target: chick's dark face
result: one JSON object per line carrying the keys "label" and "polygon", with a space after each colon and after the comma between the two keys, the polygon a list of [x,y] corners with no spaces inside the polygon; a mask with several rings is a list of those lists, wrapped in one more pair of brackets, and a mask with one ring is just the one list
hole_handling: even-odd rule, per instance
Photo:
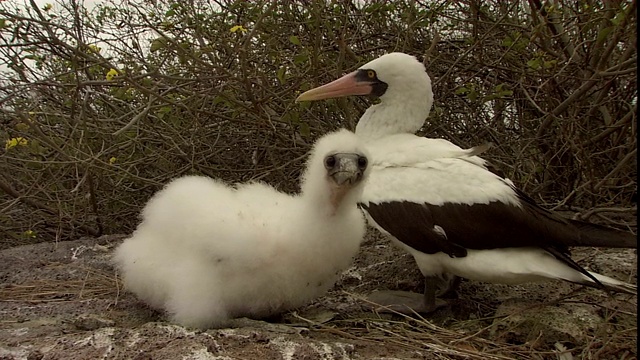
{"label": "chick's dark face", "polygon": [[338,186],[352,186],[360,182],[368,165],[368,160],[364,155],[355,153],[336,153],[325,156],[324,164],[328,177]]}
{"label": "chick's dark face", "polygon": [[324,159],[324,165],[327,172],[327,177],[332,186],[330,200],[333,205],[334,209],[338,208],[347,193],[354,187],[361,183],[368,166],[368,160],[366,156],[356,153],[335,153],[326,156]]}

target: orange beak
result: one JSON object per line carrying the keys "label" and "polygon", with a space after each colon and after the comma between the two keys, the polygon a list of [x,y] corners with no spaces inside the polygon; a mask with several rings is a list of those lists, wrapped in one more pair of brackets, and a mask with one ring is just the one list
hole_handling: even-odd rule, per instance
{"label": "orange beak", "polygon": [[309,90],[297,97],[296,102],[307,101],[311,101],[355,95],[367,95],[371,93],[373,89],[372,87],[373,83],[356,79],[357,70],[327,84]]}

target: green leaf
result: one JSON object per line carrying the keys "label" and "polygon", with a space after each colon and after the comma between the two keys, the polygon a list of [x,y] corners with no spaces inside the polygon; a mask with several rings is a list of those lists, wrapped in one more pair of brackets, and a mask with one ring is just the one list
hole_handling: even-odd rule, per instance
{"label": "green leaf", "polygon": [[179,128],[182,126],[184,117],[179,116],[171,116],[165,121],[167,121],[173,125],[174,127]]}
{"label": "green leaf", "polygon": [[213,98],[212,105],[217,105],[217,104],[226,102],[226,99],[224,97],[220,96],[216,96]]}
{"label": "green leaf", "polygon": [[464,87],[459,87],[455,92],[456,95],[465,95],[469,90],[468,88]]}
{"label": "green leaf", "polygon": [[40,143],[40,141],[36,139],[32,139],[29,143],[28,145],[31,153],[34,154],[40,154],[44,153],[45,149],[44,148]]}
{"label": "green leaf", "polygon": [[304,110],[310,108],[312,103],[311,101],[306,101],[302,102],[299,102],[298,105],[301,110]]}
{"label": "green leaf", "polygon": [[621,11],[622,12],[618,12],[615,17],[610,20],[613,25],[618,26],[620,25],[626,16],[625,12]]}
{"label": "green leaf", "polygon": [[174,27],[174,23],[169,21],[162,21],[160,25],[160,27],[164,30],[170,30]]}
{"label": "green leaf", "polygon": [[3,28],[7,27],[6,19],[0,19],[0,30],[5,29]]}
{"label": "green leaf", "polygon": [[294,35],[293,35],[289,37],[289,41],[293,44],[299,46],[301,45],[301,43],[298,37]]}
{"label": "green leaf", "polygon": [[285,115],[281,118],[286,121],[287,121],[291,124],[293,124],[297,125],[301,124],[299,112],[295,111],[289,111],[285,113]]}
{"label": "green leaf", "polygon": [[166,47],[167,41],[165,38],[161,37],[162,38],[157,38],[153,40],[150,47],[150,51],[153,52],[154,52]]}
{"label": "green leaf", "polygon": [[613,26],[602,29],[602,30],[598,33],[596,41],[598,43],[602,42],[611,32],[614,28]]}
{"label": "green leaf", "polygon": [[113,88],[113,96],[121,100],[124,100],[126,89],[122,87],[116,87],[118,88]]}
{"label": "green leaf", "polygon": [[474,90],[472,89],[467,95],[468,99],[473,102],[475,102],[478,96],[478,93]]}
{"label": "green leaf", "polygon": [[310,128],[308,124],[303,122],[301,122],[299,127],[299,131],[300,135],[306,138],[309,138],[310,134]]}
{"label": "green leaf", "polygon": [[293,60],[296,65],[302,64],[306,62],[308,60],[308,56],[305,54],[299,54],[294,56]]}
{"label": "green leaf", "polygon": [[172,111],[172,107],[170,106],[163,106],[156,111],[156,117],[157,115],[158,119],[162,119],[164,118],[166,114],[170,113]]}
{"label": "green leaf", "polygon": [[508,36],[502,40],[502,46],[507,47],[511,47],[513,44],[513,39],[512,39]]}
{"label": "green leaf", "polygon": [[283,66],[279,68],[276,75],[280,83],[283,84],[285,83],[285,78],[286,68],[287,67]]}
{"label": "green leaf", "polygon": [[493,93],[488,95],[484,97],[483,102],[486,102],[491,101],[497,99],[509,97],[513,95],[513,91],[506,88],[506,84],[498,84],[498,85],[494,87]]}
{"label": "green leaf", "polygon": [[542,64],[542,59],[540,58],[536,58],[528,61],[527,62],[527,66],[535,70],[541,69],[540,68]]}

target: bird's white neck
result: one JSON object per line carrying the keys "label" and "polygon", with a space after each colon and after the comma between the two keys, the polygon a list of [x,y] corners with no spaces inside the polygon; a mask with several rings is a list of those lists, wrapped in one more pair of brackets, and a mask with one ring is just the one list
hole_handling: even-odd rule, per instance
{"label": "bird's white neck", "polygon": [[381,103],[369,107],[360,119],[356,127],[355,133],[362,138],[370,140],[377,139],[389,135],[404,133],[414,134],[424,125],[425,121],[429,114],[432,101],[427,99],[423,96],[416,96],[412,98],[402,99],[381,99]]}
{"label": "bird's white neck", "polygon": [[358,200],[361,196],[362,192],[362,185],[352,189],[339,188],[326,179],[322,178],[320,180],[311,178],[306,178],[302,185],[300,196],[306,198],[305,203],[312,204],[311,209],[321,216],[334,217],[339,217],[345,211],[349,211],[355,208]]}

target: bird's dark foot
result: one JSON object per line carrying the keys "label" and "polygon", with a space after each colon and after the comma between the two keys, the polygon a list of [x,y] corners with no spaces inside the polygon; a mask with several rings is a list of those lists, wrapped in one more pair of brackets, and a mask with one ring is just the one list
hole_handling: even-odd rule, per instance
{"label": "bird's dark foot", "polygon": [[[440,274],[442,275],[431,277],[425,278],[425,287],[430,286],[435,286],[435,296],[440,297],[453,297],[450,295],[454,295],[461,282],[461,278],[455,275],[451,274]],[[425,294],[427,293],[427,289],[425,289]]]}
{"label": "bird's dark foot", "polygon": [[448,305],[448,303],[440,299],[433,299],[433,301],[426,301],[425,295],[404,291],[375,291],[367,297],[367,301],[371,302],[370,306],[374,311],[390,313],[396,312],[409,315],[416,313],[430,313],[440,308]]}

